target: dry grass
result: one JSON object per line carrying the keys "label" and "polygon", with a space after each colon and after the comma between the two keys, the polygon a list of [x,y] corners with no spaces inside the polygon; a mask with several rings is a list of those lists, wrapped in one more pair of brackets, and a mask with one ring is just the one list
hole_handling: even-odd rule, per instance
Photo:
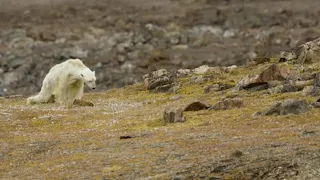
{"label": "dry grass", "polygon": [[[179,172],[187,174],[197,174],[205,171],[201,169],[204,165],[216,162],[223,162],[231,159],[235,166],[226,173],[208,173],[213,176],[223,178],[246,177],[248,166],[241,166],[241,162],[231,156],[235,150],[241,150],[244,154],[241,158],[252,168],[263,166],[258,158],[267,157],[290,161],[293,155],[299,151],[315,151],[319,146],[319,136],[301,137],[301,133],[305,130],[319,132],[320,128],[319,119],[320,109],[313,109],[304,114],[288,116],[269,116],[252,118],[253,113],[266,107],[272,102],[290,98],[305,98],[310,102],[316,99],[303,97],[298,93],[290,93],[271,95],[264,94],[260,92],[233,92],[226,90],[223,94],[216,93],[204,94],[203,89],[206,85],[220,80],[224,82],[237,81],[249,72],[256,73],[264,69],[266,65],[262,65],[255,68],[240,68],[230,74],[225,74],[223,78],[218,78],[204,84],[193,84],[182,83],[181,89],[176,93],[183,97],[177,101],[169,99],[175,94],[160,93],[156,94],[145,91],[140,84],[119,89],[115,89],[102,93],[85,94],[84,100],[95,103],[95,107],[75,107],[71,109],[66,109],[55,104],[26,106],[23,98],[10,99],[0,98],[0,178],[5,179],[100,179],[104,178],[113,179],[167,179]],[[231,94],[240,94],[244,100],[245,108],[222,111],[211,111],[185,112],[187,122],[164,126],[162,122],[162,114],[165,107],[170,106],[180,106],[197,99],[213,104],[223,97]],[[133,137],[125,140],[119,140],[124,135]]]}

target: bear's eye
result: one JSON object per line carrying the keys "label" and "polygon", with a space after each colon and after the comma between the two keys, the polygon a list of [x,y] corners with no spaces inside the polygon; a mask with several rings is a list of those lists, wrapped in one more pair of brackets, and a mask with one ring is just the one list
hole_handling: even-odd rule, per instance
{"label": "bear's eye", "polygon": [[81,75],[83,77],[84,77],[82,73]]}

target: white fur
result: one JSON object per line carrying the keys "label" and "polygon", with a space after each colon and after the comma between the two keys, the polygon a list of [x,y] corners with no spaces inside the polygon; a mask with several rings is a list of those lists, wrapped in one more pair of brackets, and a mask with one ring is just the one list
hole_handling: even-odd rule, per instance
{"label": "white fur", "polygon": [[27,99],[27,104],[46,103],[52,102],[52,101],[60,103],[68,102],[68,106],[72,106],[75,99],[81,99],[83,93],[84,83],[88,85],[90,88],[95,89],[96,86],[95,81],[96,81],[95,72],[90,70],[88,67],[84,65],[80,59],[69,59],[65,61],[52,67],[46,76],[43,81],[41,90],[38,95],[32,96]]}

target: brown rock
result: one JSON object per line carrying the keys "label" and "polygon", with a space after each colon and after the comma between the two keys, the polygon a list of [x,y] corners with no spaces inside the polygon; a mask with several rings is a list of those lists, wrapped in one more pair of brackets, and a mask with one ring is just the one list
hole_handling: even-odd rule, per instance
{"label": "brown rock", "polygon": [[164,123],[165,125],[171,123],[181,122],[185,122],[186,120],[186,119],[183,114],[183,109],[181,108],[166,108],[164,112],[163,119],[164,119]]}
{"label": "brown rock", "polygon": [[187,105],[184,109],[184,111],[198,111],[208,109],[210,108],[210,105],[207,104],[199,101],[194,101],[196,102],[193,102]]}
{"label": "brown rock", "polygon": [[273,64],[271,65],[259,75],[259,79],[261,82],[265,82],[277,80],[281,81],[286,79],[290,74],[290,70],[286,68],[281,68],[276,65],[277,64]]}
{"label": "brown rock", "polygon": [[244,78],[238,82],[235,88],[235,90],[247,89],[251,89],[258,86],[259,87],[258,90],[264,89],[268,88],[268,82],[273,81],[282,81],[289,77],[290,73],[290,70],[286,68],[281,68],[276,65],[277,64],[273,64],[271,65],[259,75],[249,75]]}
{"label": "brown rock", "polygon": [[209,109],[218,110],[224,110],[234,108],[240,108],[244,106],[243,100],[240,98],[237,97],[233,98],[226,98],[218,102],[213,106]]}
{"label": "brown rock", "polygon": [[81,100],[75,100],[73,104],[79,106],[88,106],[92,107],[95,105],[93,103]]}

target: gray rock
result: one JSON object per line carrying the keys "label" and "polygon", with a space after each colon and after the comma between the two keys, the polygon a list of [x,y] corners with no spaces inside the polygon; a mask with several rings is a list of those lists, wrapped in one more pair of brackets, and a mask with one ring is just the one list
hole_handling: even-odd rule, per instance
{"label": "gray rock", "polygon": [[317,135],[316,131],[304,130],[300,135],[300,137],[309,137],[316,136]]}
{"label": "gray rock", "polygon": [[314,86],[319,86],[320,88],[320,73],[316,73],[314,78],[311,84]]}
{"label": "gray rock", "polygon": [[278,115],[279,115],[298,114],[306,112],[309,110],[307,102],[305,100],[293,99],[288,99],[283,101],[275,103],[265,110],[260,112],[255,113],[255,115],[261,115],[266,116],[275,114]]}
{"label": "gray rock", "polygon": [[165,69],[160,69],[160,70],[152,72],[152,73],[144,75],[143,77],[145,86],[147,89],[153,92],[168,92],[172,91],[176,84],[175,81],[176,78],[170,73]]}
{"label": "gray rock", "polygon": [[181,108],[166,108],[164,112],[163,118],[164,122],[165,125],[170,123],[185,122],[186,120],[185,116],[183,114],[183,109]]}
{"label": "gray rock", "polygon": [[161,39],[165,36],[166,32],[164,29],[153,24],[148,24],[144,26],[146,27],[145,28],[150,32],[152,37],[154,38],[155,37]]}
{"label": "gray rock", "polygon": [[204,74],[210,71],[210,67],[207,65],[203,65],[199,67],[192,70],[193,73],[198,74]]}
{"label": "gray rock", "polygon": [[225,38],[231,38],[236,36],[236,34],[234,30],[231,29],[229,30],[224,31],[223,36]]}
{"label": "gray rock", "polygon": [[172,45],[176,45],[180,43],[180,33],[178,32],[171,32],[167,34],[169,43]]}
{"label": "gray rock", "polygon": [[182,77],[186,76],[191,72],[190,69],[179,69],[176,73],[178,77]]}
{"label": "gray rock", "polygon": [[319,96],[320,94],[320,87],[316,86],[307,86],[302,90],[301,94],[302,92],[302,95],[307,96]]}
{"label": "gray rock", "polygon": [[205,87],[204,92],[207,93],[221,91],[228,89],[233,87],[234,86],[230,84],[216,83],[218,84],[214,84],[208,85],[209,86]]}
{"label": "gray rock", "polygon": [[289,61],[293,60],[297,58],[297,55],[293,52],[289,52],[281,51],[280,54],[280,58],[279,62],[282,62]]}
{"label": "gray rock", "polygon": [[296,62],[300,64],[308,63],[312,63],[319,62],[320,60],[320,38],[317,38],[317,39],[307,42],[295,48],[290,52],[288,52],[282,51],[280,54],[280,61],[287,61],[296,59]]}
{"label": "gray rock", "polygon": [[310,80],[305,80],[303,81],[295,81],[292,83],[294,87],[295,86],[299,91],[304,89],[304,88],[312,83]]}
{"label": "gray rock", "polygon": [[267,91],[269,94],[274,94],[281,93],[282,92],[283,86],[281,83],[280,85],[277,85],[279,86],[269,88]]}
{"label": "gray rock", "polygon": [[284,93],[290,92],[294,92],[298,91],[298,88],[289,83],[287,83],[283,85],[281,92]]}

